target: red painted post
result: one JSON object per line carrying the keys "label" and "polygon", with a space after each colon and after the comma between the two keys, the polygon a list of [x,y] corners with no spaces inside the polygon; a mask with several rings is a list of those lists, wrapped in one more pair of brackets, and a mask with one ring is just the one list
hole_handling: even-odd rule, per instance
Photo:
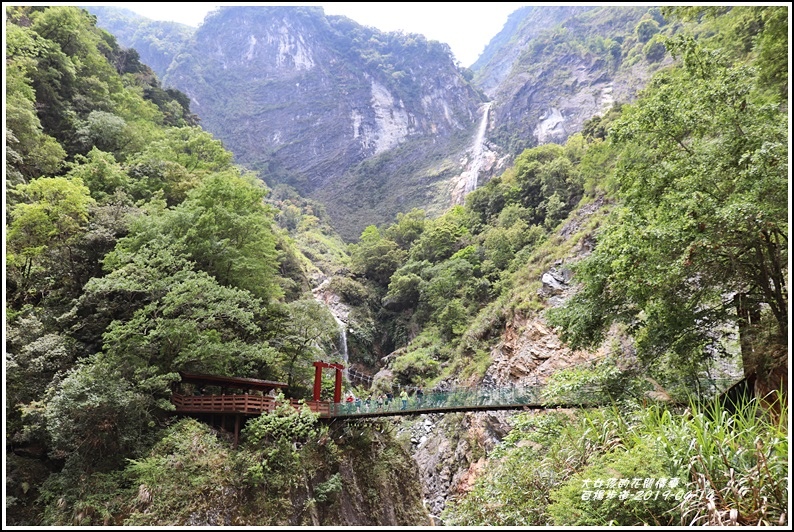
{"label": "red painted post", "polygon": [[337,403],[341,402],[342,375],[342,370],[338,365],[336,368],[335,380],[334,397],[334,402]]}
{"label": "red painted post", "polygon": [[321,390],[322,368],[325,364],[322,362],[315,362],[312,364],[316,367],[315,374],[315,378],[313,394],[313,401],[320,401]]}

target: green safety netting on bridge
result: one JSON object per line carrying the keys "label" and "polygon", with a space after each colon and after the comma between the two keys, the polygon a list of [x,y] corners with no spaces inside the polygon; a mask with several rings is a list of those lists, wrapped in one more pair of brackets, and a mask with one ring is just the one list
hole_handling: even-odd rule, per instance
{"label": "green safety netting on bridge", "polygon": [[[378,399],[378,394],[372,394],[367,402],[366,396],[360,397],[359,401],[331,403],[329,413],[331,417],[372,413],[394,413],[402,411],[433,411],[499,408],[521,407],[547,408],[562,407],[590,407],[606,405],[611,403],[610,395],[604,390],[596,387],[581,387],[566,393],[557,393],[552,397],[547,396],[545,385],[522,387],[513,386],[501,388],[457,388],[452,390],[427,392],[420,396],[413,392],[404,402],[396,393],[391,401],[384,397],[382,403]],[[722,392],[734,384],[735,380],[712,380],[700,384],[698,391],[670,399],[677,402],[683,402],[692,397],[711,397]]]}

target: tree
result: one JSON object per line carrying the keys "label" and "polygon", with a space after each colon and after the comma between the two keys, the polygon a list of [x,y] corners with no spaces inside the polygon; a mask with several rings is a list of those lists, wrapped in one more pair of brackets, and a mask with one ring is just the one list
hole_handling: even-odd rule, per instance
{"label": "tree", "polygon": [[282,297],[282,292],[277,282],[278,260],[273,231],[273,212],[263,201],[266,191],[263,184],[249,175],[242,176],[230,172],[211,175],[189,193],[186,200],[173,209],[165,209],[146,217],[139,218],[132,226],[129,235],[120,241],[119,247],[109,260],[128,253],[133,253],[147,244],[163,237],[179,245],[198,268],[215,277],[221,285],[244,289],[267,302]]}
{"label": "tree", "polygon": [[36,113],[36,96],[30,80],[30,73],[36,69],[37,41],[29,30],[9,23],[6,32],[7,45],[6,50],[6,143],[7,147],[6,162],[9,180],[15,184],[29,178],[55,174],[59,169],[66,154],[56,140],[43,132],[40,120]]}
{"label": "tree", "polygon": [[137,452],[141,452],[148,440],[145,433],[150,432],[148,425],[152,420],[149,400],[127,380],[122,377],[114,365],[93,357],[79,364],[68,373],[58,387],[53,389],[45,408],[44,416],[47,430],[52,442],[52,457],[69,458],[87,470],[116,468],[122,465],[125,457]]}
{"label": "tree", "polygon": [[664,57],[666,52],[666,48],[661,40],[653,38],[646,43],[646,44],[643,48],[643,53],[647,61],[654,63],[661,61]]}
{"label": "tree", "polygon": [[91,111],[85,120],[80,122],[76,134],[80,145],[86,150],[95,147],[102,151],[110,152],[119,157],[132,136],[124,119],[112,113],[101,111]]}
{"label": "tree", "polygon": [[[149,290],[150,301],[134,312],[128,320],[113,320],[103,337],[105,350],[120,368],[125,368],[124,376],[135,383],[138,387],[154,395],[163,390],[161,376],[177,370],[216,374],[238,374],[241,366],[250,366],[247,359],[252,358],[272,369],[273,363],[268,346],[256,338],[261,332],[256,317],[261,311],[261,302],[244,291],[221,286],[204,272],[181,270],[170,276],[164,276],[156,282],[150,278],[148,285],[137,285],[138,292]],[[136,290],[135,285],[123,280],[123,276],[141,275],[134,262],[88,287],[95,297],[103,292]],[[123,285],[116,288],[114,283]]]}
{"label": "tree", "polygon": [[415,260],[422,261],[439,262],[449,257],[464,246],[463,241],[469,234],[467,219],[468,215],[462,206],[455,206],[440,217],[428,223],[422,233],[411,248],[410,257]]}
{"label": "tree", "polygon": [[681,68],[657,74],[642,98],[618,120],[612,136],[624,149],[615,173],[620,203],[612,220],[598,236],[596,250],[575,269],[583,287],[564,308],[550,312],[551,320],[564,327],[564,337],[575,346],[596,345],[612,321],[626,322],[636,335],[640,356],[649,363],[671,353],[681,368],[724,351],[723,337],[718,332],[721,326],[732,324],[739,331],[745,374],[765,373],[787,349],[787,243],[788,237],[787,116],[775,105],[768,105],[758,94],[752,69],[725,63],[718,53],[703,48],[690,38],[681,37],[670,42],[671,51],[684,59]]}
{"label": "tree", "polygon": [[379,229],[375,225],[370,225],[362,233],[358,243],[350,245],[351,267],[354,272],[364,276],[382,286],[386,286],[391,276],[406,259],[407,253],[394,241],[383,237]]}
{"label": "tree", "polygon": [[635,29],[639,43],[647,43],[659,30],[659,24],[655,20],[648,18],[640,21]]}
{"label": "tree", "polygon": [[318,301],[303,299],[286,304],[284,320],[278,327],[279,335],[276,341],[277,346],[286,357],[286,368],[289,386],[293,393],[298,392],[300,387],[308,385],[307,379],[311,368],[311,363],[321,358],[329,358],[325,349],[339,336],[339,328],[333,316],[327,307]]}
{"label": "tree", "polygon": [[[45,271],[48,257],[71,265],[72,259],[70,250],[88,222],[89,207],[95,203],[89,192],[80,179],[70,179],[62,177],[36,179],[29,184],[19,184],[10,191],[22,201],[10,208],[10,224],[7,236],[7,264],[12,282],[17,283],[22,293],[35,286],[34,279]],[[54,286],[71,283],[71,279],[53,279],[41,278],[41,284],[34,288],[40,294],[45,293]]]}
{"label": "tree", "polygon": [[416,208],[407,213],[398,213],[396,222],[387,228],[384,232],[384,236],[398,244],[403,250],[408,250],[414,241],[418,239],[421,235],[425,228],[426,222],[426,216],[423,210]]}
{"label": "tree", "polygon": [[179,128],[169,128],[165,130],[164,138],[153,143],[145,152],[149,156],[178,163],[192,173],[205,173],[221,171],[228,168],[232,160],[232,154],[225,149],[221,141],[217,140],[209,133],[197,126],[193,127],[187,126]]}
{"label": "tree", "polygon": [[75,162],[71,164],[67,176],[72,179],[79,178],[89,189],[93,198],[97,200],[104,200],[110,198],[119,189],[123,190],[127,188],[129,183],[129,178],[121,165],[116,162],[113,154],[104,152],[94,146],[85,156],[75,155]]}

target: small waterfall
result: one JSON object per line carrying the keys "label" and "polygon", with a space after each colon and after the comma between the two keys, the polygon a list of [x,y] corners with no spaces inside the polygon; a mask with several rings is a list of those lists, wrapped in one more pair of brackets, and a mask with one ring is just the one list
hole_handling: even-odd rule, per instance
{"label": "small waterfall", "polygon": [[338,300],[340,298],[329,290],[330,279],[323,275],[320,284],[312,290],[313,295],[315,299],[327,307],[337,324],[339,329],[339,350],[344,368],[343,373],[345,380],[349,378],[348,366],[349,362],[349,358],[347,336],[347,323],[349,308]]}
{"label": "small waterfall", "polygon": [[490,102],[485,104],[482,118],[472,150],[472,162],[470,167],[468,179],[465,188],[465,194],[476,189],[478,181],[480,169],[483,163],[483,145],[488,123],[489,112],[491,105]]}
{"label": "small waterfall", "polygon": [[341,349],[341,353],[344,367],[343,374],[345,378],[348,378],[348,353],[347,336],[346,331],[347,327],[345,323],[335,315],[334,316],[335,320],[339,326],[340,330]]}

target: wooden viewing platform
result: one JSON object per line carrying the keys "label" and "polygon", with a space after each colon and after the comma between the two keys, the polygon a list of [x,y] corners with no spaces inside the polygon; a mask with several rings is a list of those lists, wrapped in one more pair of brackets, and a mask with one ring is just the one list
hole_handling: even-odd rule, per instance
{"label": "wooden viewing platform", "polygon": [[[258,416],[265,412],[274,411],[277,405],[277,394],[288,387],[288,383],[249,378],[189,373],[180,371],[181,382],[175,385],[172,391],[171,400],[177,414],[193,416],[206,419],[212,425],[218,424],[222,429],[226,429],[228,419],[234,418],[234,448],[238,445],[240,428],[244,418]],[[314,412],[325,418],[331,417],[331,402],[317,400],[305,401],[294,399],[282,399],[297,410],[305,404]],[[337,369],[337,389],[341,391],[341,367],[320,362],[315,364],[318,368],[318,383],[320,371],[327,366]],[[221,393],[208,393],[207,388],[213,388]],[[319,385],[315,385],[316,392],[319,396]],[[192,389],[193,393],[184,390]],[[237,391],[241,393],[228,393]]]}

